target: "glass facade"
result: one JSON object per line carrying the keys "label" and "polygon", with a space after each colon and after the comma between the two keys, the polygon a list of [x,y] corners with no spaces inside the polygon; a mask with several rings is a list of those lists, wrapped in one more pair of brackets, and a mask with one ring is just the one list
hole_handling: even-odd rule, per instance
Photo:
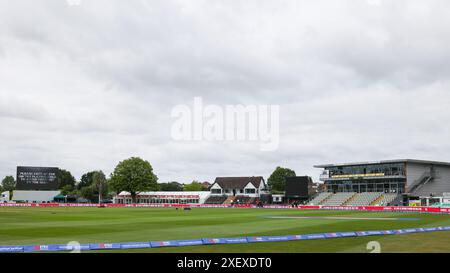
{"label": "glass facade", "polygon": [[328,192],[373,192],[396,193],[405,193],[406,177],[406,167],[404,163],[393,163],[391,164],[377,164],[348,166],[339,166],[327,167],[328,174],[325,180],[325,184]]}
{"label": "glass facade", "polygon": [[327,168],[331,177],[337,175],[357,175],[380,174],[384,174],[384,176],[405,176],[405,163],[395,163],[393,164],[381,164],[369,165],[347,166],[339,166]]}
{"label": "glass facade", "polygon": [[406,184],[405,179],[378,179],[374,180],[366,179],[359,180],[353,180],[327,181],[325,182],[326,186],[328,192],[373,192],[396,193],[404,193]]}

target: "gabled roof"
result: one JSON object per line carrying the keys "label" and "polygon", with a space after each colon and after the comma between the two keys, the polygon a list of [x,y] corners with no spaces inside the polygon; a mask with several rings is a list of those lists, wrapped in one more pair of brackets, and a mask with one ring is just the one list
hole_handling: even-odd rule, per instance
{"label": "gabled roof", "polygon": [[232,189],[244,189],[247,184],[250,183],[257,188],[259,188],[262,182],[264,184],[264,180],[262,176],[258,176],[256,177],[217,177],[214,183],[215,184],[217,183],[221,188]]}

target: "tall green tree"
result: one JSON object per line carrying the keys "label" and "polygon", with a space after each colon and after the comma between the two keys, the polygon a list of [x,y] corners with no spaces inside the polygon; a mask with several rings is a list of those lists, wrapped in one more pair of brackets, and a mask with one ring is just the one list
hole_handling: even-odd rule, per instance
{"label": "tall green tree", "polygon": [[60,189],[61,193],[61,194],[66,195],[76,195],[77,193],[77,191],[75,187],[71,185],[67,185],[65,186]]}
{"label": "tall green tree", "polygon": [[132,157],[132,158],[121,161],[116,167],[111,175],[110,183],[111,189],[116,192],[125,191],[129,192],[132,198],[132,202],[135,203],[136,201],[136,197],[138,192],[147,191],[156,191],[158,188],[157,180],[158,180],[157,176],[153,173],[153,169],[150,163],[138,157]]}
{"label": "tall green tree", "polygon": [[9,192],[10,200],[14,191],[16,186],[16,182],[13,176],[6,176],[2,181],[2,187],[4,191],[9,191]]}
{"label": "tall green tree", "polygon": [[271,175],[268,179],[268,184],[270,187],[272,191],[285,191],[285,180],[287,177],[291,177],[296,176],[296,175],[295,171],[291,170],[292,169],[280,167],[278,166]]}
{"label": "tall green tree", "polygon": [[160,183],[159,186],[159,190],[162,191],[183,191],[183,185],[180,183],[174,181],[172,182],[164,183]]}
{"label": "tall green tree", "polygon": [[108,182],[103,171],[99,170],[94,170],[96,171],[91,171],[82,175],[80,182],[77,184],[77,188],[81,196],[93,202],[97,202],[98,200],[100,189],[101,191],[101,198],[105,200],[108,195]]}
{"label": "tall green tree", "polygon": [[96,172],[97,171],[93,171],[86,173],[82,175],[80,182],[77,184],[77,188],[80,189],[85,188],[83,187],[91,186],[93,183],[93,177]]}
{"label": "tall green tree", "polygon": [[90,202],[94,202],[96,200],[97,196],[94,189],[91,184],[91,186],[87,186],[82,188],[79,190],[80,194],[80,196],[90,201]]}
{"label": "tall green tree", "polygon": [[200,182],[196,181],[193,181],[193,182],[189,184],[185,184],[184,187],[184,191],[201,191],[203,190],[203,186]]}
{"label": "tall green tree", "polygon": [[76,181],[72,174],[68,171],[63,169],[59,169],[57,173],[58,187],[58,189],[61,189],[68,185],[75,187],[76,183]]}
{"label": "tall green tree", "polygon": [[98,195],[99,202],[101,202],[107,194],[108,190],[107,185],[107,180],[103,172],[104,171],[95,171],[95,172],[92,177],[93,183],[92,185],[95,189]]}

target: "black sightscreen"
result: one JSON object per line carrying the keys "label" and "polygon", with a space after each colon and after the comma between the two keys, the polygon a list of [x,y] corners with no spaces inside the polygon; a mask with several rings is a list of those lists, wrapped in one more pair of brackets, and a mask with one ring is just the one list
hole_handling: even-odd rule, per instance
{"label": "black sightscreen", "polygon": [[309,197],[308,190],[308,185],[311,180],[311,178],[307,176],[302,176],[304,177],[290,177],[286,178],[285,196],[288,198],[307,198]]}
{"label": "black sightscreen", "polygon": [[48,167],[29,167],[17,166],[17,179],[16,190],[58,190],[58,185],[57,176],[58,168]]}

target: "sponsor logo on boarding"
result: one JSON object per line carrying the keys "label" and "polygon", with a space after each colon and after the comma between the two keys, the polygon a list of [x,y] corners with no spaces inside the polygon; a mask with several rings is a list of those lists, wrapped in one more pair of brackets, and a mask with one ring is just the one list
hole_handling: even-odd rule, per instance
{"label": "sponsor logo on boarding", "polygon": [[108,249],[113,248],[113,244],[107,243],[101,243],[100,245],[99,243],[99,248],[104,249]]}
{"label": "sponsor logo on boarding", "polygon": [[90,250],[90,245],[88,244],[81,244],[73,242],[71,242],[66,245],[56,245],[56,250],[68,251],[73,250]]}
{"label": "sponsor logo on boarding", "polygon": [[71,245],[58,245],[56,246],[57,250],[74,250],[75,248],[75,246]]}
{"label": "sponsor logo on boarding", "polygon": [[220,239],[208,239],[208,243],[214,244],[218,244],[222,242],[221,241]]}
{"label": "sponsor logo on boarding", "polygon": [[182,240],[184,241],[180,241],[177,243],[181,246],[198,245],[202,245],[203,243],[203,241],[201,240]]}
{"label": "sponsor logo on boarding", "polygon": [[304,235],[304,237],[302,238],[307,239],[319,239],[326,238],[325,235],[326,234],[307,234],[309,235]]}
{"label": "sponsor logo on boarding", "polygon": [[384,233],[381,231],[368,231],[367,234],[370,235],[381,235]]}
{"label": "sponsor logo on boarding", "polygon": [[336,233],[327,233],[326,236],[328,238],[337,238],[339,235]]}
{"label": "sponsor logo on boarding", "polygon": [[229,238],[225,239],[227,243],[247,243],[247,239],[245,238]]}
{"label": "sponsor logo on boarding", "polygon": [[23,247],[17,246],[0,246],[0,252],[21,252],[23,251]]}
{"label": "sponsor logo on boarding", "polygon": [[277,237],[267,237],[267,240],[272,241],[286,241],[291,240],[290,236],[279,236]]}
{"label": "sponsor logo on boarding", "polygon": [[34,245],[34,250],[37,251],[47,251],[49,250],[49,246],[47,245],[36,245],[35,247]]}
{"label": "sponsor logo on boarding", "polygon": [[121,244],[121,248],[125,248],[123,249],[130,248],[148,248],[150,247],[150,243],[147,243],[143,242],[141,243],[123,243]]}
{"label": "sponsor logo on boarding", "polygon": [[91,249],[120,249],[121,247],[121,243],[99,243],[97,244],[90,244],[89,247]]}
{"label": "sponsor logo on boarding", "polygon": [[223,238],[203,238],[202,240],[204,244],[224,244],[225,242]]}
{"label": "sponsor logo on boarding", "polygon": [[344,232],[340,233],[340,236],[343,237],[352,237],[356,236],[356,233],[354,232]]}
{"label": "sponsor logo on boarding", "polygon": [[151,243],[150,241],[150,246],[153,247],[172,247],[179,246],[179,245],[178,241],[152,241]]}
{"label": "sponsor logo on boarding", "polygon": [[412,229],[408,229],[402,230],[406,233],[414,233],[418,231],[418,229],[414,229],[416,228]]}
{"label": "sponsor logo on boarding", "polygon": [[429,232],[431,232],[439,230],[439,228],[433,227],[431,228],[425,228],[424,231]]}

